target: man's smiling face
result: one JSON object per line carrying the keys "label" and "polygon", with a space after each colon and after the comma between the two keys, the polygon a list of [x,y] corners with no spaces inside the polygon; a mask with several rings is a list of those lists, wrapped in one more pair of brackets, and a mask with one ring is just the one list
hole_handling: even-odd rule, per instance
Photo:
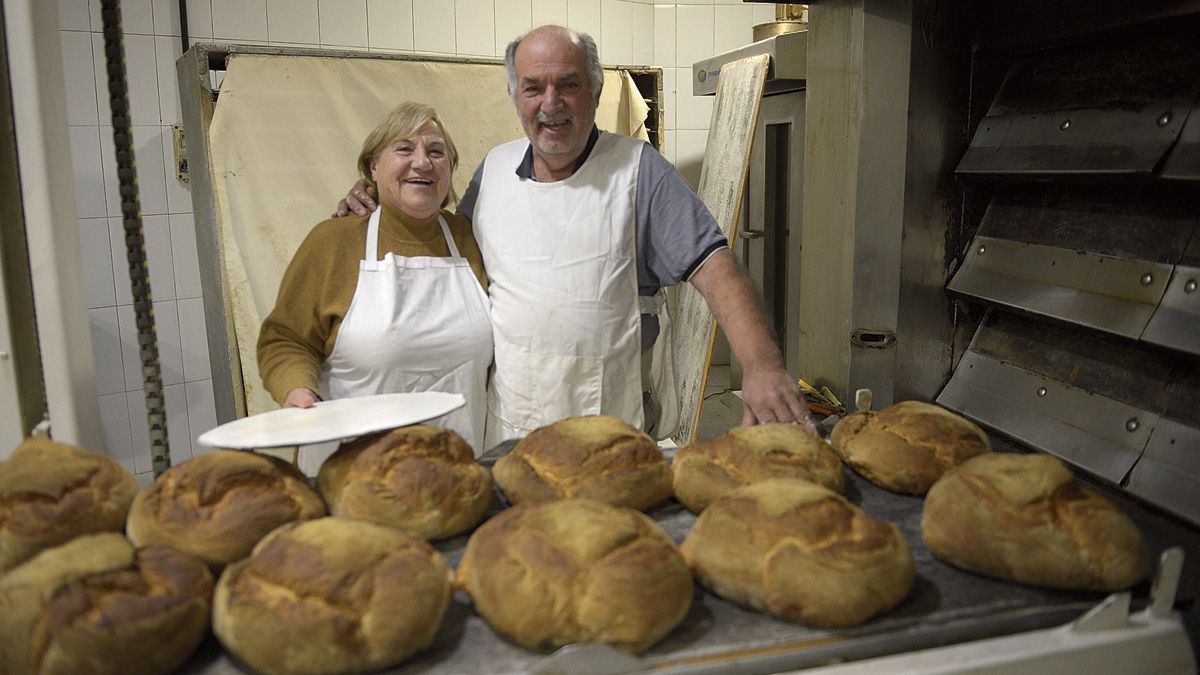
{"label": "man's smiling face", "polygon": [[[560,32],[547,31],[533,33],[521,41],[514,58],[517,80],[517,89],[514,97],[523,128],[533,147],[535,167],[557,174],[569,170],[585,148],[595,117],[597,103],[587,71],[585,54],[581,48]],[[543,171],[538,171],[539,178],[544,178]],[[555,175],[556,180],[566,175]]]}

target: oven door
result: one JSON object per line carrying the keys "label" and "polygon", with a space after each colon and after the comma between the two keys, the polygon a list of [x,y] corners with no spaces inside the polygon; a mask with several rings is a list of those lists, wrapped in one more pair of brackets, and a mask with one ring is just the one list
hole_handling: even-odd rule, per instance
{"label": "oven door", "polygon": [[[763,99],[751,154],[746,196],[743,202],[743,223],[735,243],[735,254],[753,281],[763,300],[768,322],[777,336],[789,373],[799,374],[799,355],[795,344],[800,322],[799,301],[800,257],[802,244],[802,208],[805,90],[797,90],[768,96]],[[734,384],[740,382],[740,368],[732,358]]]}

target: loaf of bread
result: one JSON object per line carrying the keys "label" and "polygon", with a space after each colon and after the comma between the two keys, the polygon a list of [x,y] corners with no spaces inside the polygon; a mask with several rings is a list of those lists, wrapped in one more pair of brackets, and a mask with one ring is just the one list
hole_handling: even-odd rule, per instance
{"label": "loaf of bread", "polygon": [[926,495],[921,530],[927,547],[940,559],[981,575],[1030,585],[1064,589],[1111,591],[1127,588],[1145,577],[1149,563],[1145,544],[1137,526],[1104,497],[1079,483],[1059,459],[1043,454],[991,453],[973,458],[947,473]]}
{"label": "loaf of bread", "polygon": [[133,476],[118,463],[103,454],[41,438],[25,439],[8,460],[0,464],[0,575],[41,551],[81,535],[106,531],[121,531],[138,486]]}
{"label": "loaf of bread", "polygon": [[282,460],[249,452],[226,450],[218,450],[196,456],[165,471],[150,485],[138,492],[130,509],[126,533],[136,545],[167,545],[194,556],[217,568],[247,556],[258,541],[277,526],[294,520],[318,518],[325,515],[325,504],[301,473]]}
{"label": "loaf of bread", "polygon": [[845,488],[841,462],[826,441],[794,424],[771,423],[747,427],[737,427],[718,437],[694,443],[679,450],[672,463],[673,488],[676,499],[694,513],[700,513],[720,494],[759,480],[780,477],[803,478],[839,493]]}
{"label": "loaf of bread", "polygon": [[718,595],[749,608],[811,626],[838,628],[855,626],[898,605],[908,594],[915,581],[915,566],[908,545],[895,525],[874,519],[834,492],[805,480],[780,477],[754,483],[720,495],[701,513],[680,549],[701,584]]}
{"label": "loaf of bread", "polygon": [[204,563],[166,547],[135,548],[123,535],[107,532],[79,537],[58,547],[47,549],[0,578],[0,672],[15,674],[79,673],[124,675],[170,673],[179,668],[198,647],[208,632],[213,580]]}
{"label": "loaf of bread", "polygon": [[976,455],[990,451],[990,443],[986,434],[979,427],[958,415],[933,404],[916,401],[904,401],[879,411],[853,413],[839,421],[832,432],[831,439],[834,450],[848,466],[874,484],[895,492],[923,495],[936,480],[949,469]]}
{"label": "loaf of bread", "polygon": [[660,449],[649,436],[613,416],[585,416],[568,418],[536,430],[517,443],[511,452],[500,459],[493,468],[496,483],[512,504],[534,503],[569,497],[589,498],[615,505],[644,510],[671,496],[671,477],[669,467]]}
{"label": "loaf of bread", "polygon": [[652,520],[635,510],[586,499],[565,499],[515,507],[489,519],[471,535],[457,572],[457,584],[470,595],[476,610],[495,631],[528,648],[556,647],[577,642],[602,642],[630,652],[644,651],[682,622],[690,607],[694,591],[693,578],[674,543]]}
{"label": "loaf of bread", "polygon": [[223,646],[257,671],[267,673],[338,673],[372,671],[398,664],[432,643],[450,597],[450,573],[443,556],[425,541],[399,530],[362,521],[330,517],[282,525],[260,541],[251,556],[227,567],[220,576],[214,597],[213,629]]}
{"label": "loaf of bread", "polygon": [[462,532],[478,523],[493,500],[491,473],[475,460],[472,448],[456,432],[446,429],[417,425],[363,438],[343,445],[321,465],[317,483],[333,515],[399,528],[426,539],[442,539]]}

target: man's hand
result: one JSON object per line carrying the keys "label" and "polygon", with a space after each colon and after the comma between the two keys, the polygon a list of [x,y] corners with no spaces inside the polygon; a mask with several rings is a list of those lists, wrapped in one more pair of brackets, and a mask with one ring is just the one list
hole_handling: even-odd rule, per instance
{"label": "man's hand", "polygon": [[306,408],[312,407],[316,402],[320,400],[316,393],[309,389],[304,387],[298,387],[289,391],[283,402],[283,408],[291,407]]}
{"label": "man's hand", "polygon": [[775,422],[797,423],[816,434],[815,426],[809,416],[808,407],[796,382],[785,370],[781,353],[766,325],[758,295],[748,277],[740,271],[730,251],[726,248],[715,253],[699,267],[690,280],[703,297],[728,338],[731,348],[743,368],[744,425]]}
{"label": "man's hand", "polygon": [[813,434],[817,434],[817,430],[810,416],[808,406],[797,384],[783,368],[774,368],[761,371],[743,371],[742,384],[743,388],[744,410],[742,425],[747,426],[761,423],[782,422],[793,422],[801,425]]}
{"label": "man's hand", "polygon": [[331,217],[342,217],[348,215],[352,212],[358,215],[368,215],[374,211],[377,206],[376,200],[377,194],[376,189],[372,187],[363,179],[359,179],[345,197],[337,204],[337,208]]}

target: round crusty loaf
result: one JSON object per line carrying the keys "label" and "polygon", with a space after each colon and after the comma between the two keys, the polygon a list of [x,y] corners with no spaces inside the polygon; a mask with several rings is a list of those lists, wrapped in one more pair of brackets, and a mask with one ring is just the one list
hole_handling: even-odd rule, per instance
{"label": "round crusty loaf", "polygon": [[587,499],[565,499],[511,508],[488,520],[471,535],[458,570],[457,584],[470,594],[476,610],[494,630],[529,648],[556,647],[575,642],[603,642],[631,652],[641,652],[666,635],[683,620],[690,607],[694,591],[693,578],[673,541],[652,521],[640,512]]}
{"label": "round crusty loaf", "polygon": [[431,644],[450,597],[450,573],[443,556],[423,540],[396,529],[365,522],[329,517],[283,525],[261,540],[250,557],[226,567],[218,582],[214,598],[213,629],[224,646],[256,670],[269,673],[335,673],[369,671],[396,665]]}
{"label": "round crusty loaf", "polygon": [[41,438],[29,438],[22,443],[8,460],[0,464],[0,575],[44,549],[58,545],[80,535],[105,531],[121,531],[138,486],[133,476],[117,462],[103,454]]}
{"label": "round crusty loaf", "polygon": [[164,546],[137,549],[117,532],[84,535],[60,546],[46,550],[0,578],[0,673],[79,673],[119,675],[169,673],[180,667],[201,643],[208,631],[213,580],[204,563]]}
{"label": "round crusty loaf", "polygon": [[792,477],[757,482],[721,495],[702,512],[680,548],[700,583],[716,594],[747,607],[807,625],[835,628],[855,626],[899,604],[911,590],[915,579],[915,565],[907,544],[895,525],[872,518],[839,495],[813,483]]}
{"label": "round crusty loaf", "polygon": [[949,469],[976,455],[990,451],[990,443],[986,434],[976,425],[958,415],[936,405],[917,401],[905,401],[876,412],[853,413],[839,421],[832,432],[831,441],[834,450],[849,467],[876,485],[895,492],[923,495],[936,480]]}
{"label": "round crusty loaf", "polygon": [[163,472],[154,483],[138,492],[131,507],[127,524],[127,534],[136,545],[167,545],[199,558],[216,568],[245,557],[262,537],[279,525],[293,520],[318,518],[325,515],[325,505],[300,472],[282,460],[249,452],[226,450],[216,450],[192,458]]}
{"label": "round crusty loaf", "polygon": [[589,498],[615,505],[644,510],[671,496],[671,480],[669,467],[661,451],[649,436],[613,416],[584,416],[568,418],[536,430],[517,443],[512,450],[495,464],[493,470],[495,481],[512,504],[533,503],[568,497]]}
{"label": "round crusty loaf", "polygon": [[318,475],[318,485],[333,515],[399,528],[426,539],[442,539],[462,532],[478,523],[493,499],[491,473],[476,461],[471,447],[456,433],[447,429],[416,425],[346,443],[322,465]]}
{"label": "round crusty loaf", "polygon": [[736,427],[721,436],[692,444],[679,450],[672,464],[673,488],[676,499],[694,513],[700,513],[720,494],[753,482],[769,478],[786,477],[807,479],[840,494],[845,488],[841,462],[826,441],[794,424],[773,423],[746,427]]}
{"label": "round crusty loaf", "polygon": [[1134,523],[1103,496],[1077,482],[1059,459],[1043,454],[991,453],[973,458],[948,473],[931,488],[925,500],[922,522],[923,540],[936,556],[958,567],[990,577],[1037,586],[1067,589],[1113,591],[1129,587],[1147,575],[1148,557],[1142,535]]}

